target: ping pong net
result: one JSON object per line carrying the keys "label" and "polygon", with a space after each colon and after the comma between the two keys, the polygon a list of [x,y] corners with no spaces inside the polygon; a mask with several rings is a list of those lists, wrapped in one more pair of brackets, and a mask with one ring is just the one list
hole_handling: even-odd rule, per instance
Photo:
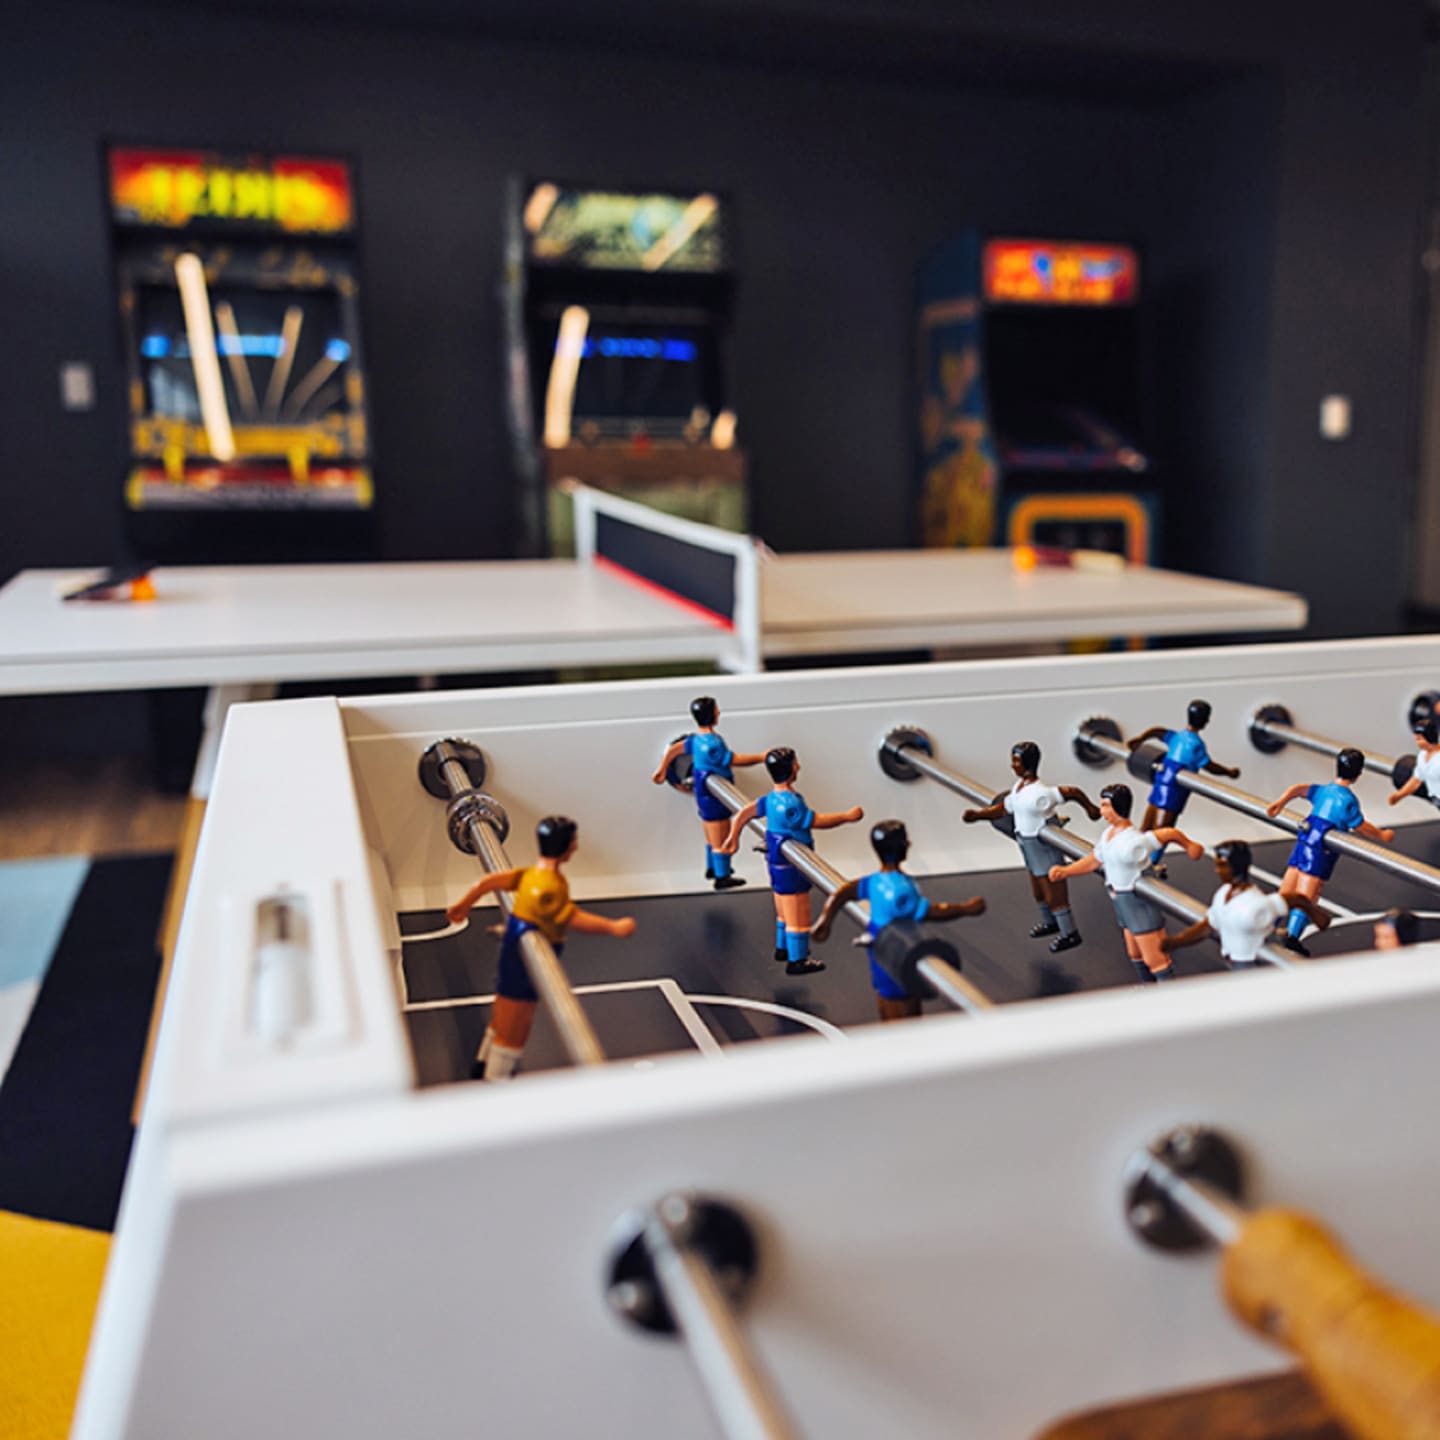
{"label": "ping pong net", "polygon": [[724,668],[745,673],[763,669],[760,633],[759,555],[755,538],[678,517],[573,481],[561,482],[573,501],[577,560],[605,569],[713,626],[725,636],[716,659]]}

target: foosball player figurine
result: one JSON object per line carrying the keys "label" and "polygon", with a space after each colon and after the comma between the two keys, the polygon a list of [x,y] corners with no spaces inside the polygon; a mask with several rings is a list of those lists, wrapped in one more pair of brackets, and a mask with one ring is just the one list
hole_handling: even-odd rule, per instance
{"label": "foosball player figurine", "polygon": [[872,984],[876,993],[879,1018],[882,1022],[920,1016],[923,1002],[892,977],[875,959],[874,944],[886,927],[897,922],[942,922],[985,913],[985,900],[979,896],[963,902],[930,902],[921,892],[917,883],[901,869],[909,849],[908,833],[902,821],[892,819],[877,823],[870,832],[870,840],[882,869],[857,879],[848,880],[830,895],[810,934],[818,944],[827,941],[835,913],[856,898],[869,904],[870,918],[862,939],[868,950]]}
{"label": "foosball player figurine", "polygon": [[1029,873],[1032,893],[1039,908],[1040,920],[1028,933],[1033,938],[1055,936],[1048,948],[1056,954],[1080,945],[1083,940],[1074,922],[1065,881],[1051,881],[1051,869],[1063,863],[1062,853],[1042,837],[1043,826],[1056,818],[1061,803],[1080,804],[1092,820],[1100,820],[1101,812],[1079,787],[1046,785],[1037,778],[1042,751],[1033,741],[1021,741],[1011,748],[1011,768],[1017,778],[1010,791],[989,807],[964,810],[963,822],[996,821],[1006,814],[1013,817],[1015,837]]}
{"label": "foosball player figurine", "polygon": [[[1176,731],[1159,726],[1151,727],[1126,742],[1132,752],[1151,740],[1162,741],[1166,749],[1154,772],[1142,826],[1143,830],[1152,830],[1156,825],[1173,826],[1185,807],[1190,793],[1178,782],[1177,775],[1180,770],[1202,771],[1227,779],[1239,778],[1240,769],[1222,765],[1212,760],[1200,733],[1209,723],[1213,707],[1206,701],[1197,699],[1190,702],[1187,711],[1187,729]],[[1163,856],[1163,846],[1151,856],[1152,864],[1159,867]]]}
{"label": "foosball player figurine", "polygon": [[[1298,893],[1315,902],[1333,872],[1337,857],[1324,846],[1324,835],[1335,829],[1385,843],[1393,840],[1393,830],[1380,828],[1366,820],[1352,786],[1364,770],[1364,756],[1360,750],[1349,746],[1336,755],[1336,781],[1321,785],[1298,783],[1291,786],[1266,808],[1273,819],[1294,799],[1305,798],[1311,805],[1311,813],[1301,824],[1280,889]],[[1298,906],[1290,912],[1284,944],[1298,953],[1308,954],[1300,940],[1308,917]]]}
{"label": "foosball player figurine", "polygon": [[1174,969],[1163,947],[1164,919],[1157,905],[1135,892],[1135,884],[1149,863],[1154,848],[1172,843],[1181,845],[1193,860],[1203,855],[1203,847],[1172,826],[1143,832],[1129,821],[1134,798],[1129,786],[1118,782],[1104,787],[1100,793],[1100,811],[1107,825],[1088,856],[1050,870],[1051,881],[1101,870],[1135,971],[1141,983],[1174,979]]}
{"label": "foosball player figurine", "polygon": [[751,801],[734,816],[722,848],[726,854],[734,854],[746,824],[757,815],[766,825],[766,855],[776,913],[775,960],[787,962],[785,973],[798,976],[824,970],[824,964],[809,958],[811,916],[810,881],[783,855],[782,846],[787,839],[812,848],[812,830],[833,828],[863,819],[863,809],[858,806],[844,812],[818,813],[810,809],[801,794],[792,787],[801,767],[793,749],[779,746],[767,752],[763,760],[774,787],[768,794]]}
{"label": "foosball player figurine", "polygon": [[1213,853],[1217,877],[1220,881],[1205,917],[1174,935],[1162,934],[1161,947],[1168,954],[1211,936],[1217,937],[1223,958],[1232,971],[1258,968],[1258,952],[1273,929],[1294,908],[1300,908],[1321,931],[1329,926],[1330,915],[1298,892],[1263,892],[1248,877],[1253,858],[1250,847],[1244,840],[1228,840],[1216,846]]}
{"label": "foosball player figurine", "polygon": [[540,857],[531,867],[519,867],[486,875],[446,911],[450,922],[459,924],[483,895],[502,890],[515,893],[512,912],[503,927],[492,1016],[471,1071],[472,1078],[499,1081],[511,1078],[529,1036],[538,999],[521,954],[520,937],[532,930],[540,932],[560,955],[568,930],[625,938],[634,933],[636,921],[630,916],[612,920],[574,905],[561,867],[574,855],[577,845],[577,823],[567,817],[552,816],[542,819],[535,830]]}
{"label": "foosball player figurine", "polygon": [[1419,939],[1419,918],[1412,912],[1404,909],[1392,908],[1376,919],[1373,928],[1373,945],[1376,950],[1387,950],[1405,947],[1417,943]]}
{"label": "foosball player figurine", "polygon": [[722,849],[731,814],[723,803],[710,794],[706,781],[710,775],[733,781],[733,767],[758,765],[764,760],[763,754],[734,754],[714,728],[721,714],[714,697],[702,696],[691,702],[690,712],[699,730],[675,741],[668,747],[651,778],[656,785],[665,783],[668,768],[682,753],[691,759],[693,792],[706,840],[706,879],[713,881],[714,889],[721,891],[744,885],[746,880],[732,874],[730,855]]}
{"label": "foosball player figurine", "polygon": [[1413,733],[1417,751],[1413,769],[1407,780],[1389,795],[1388,803],[1393,806],[1403,799],[1418,792],[1423,785],[1431,799],[1440,802],[1440,723],[1432,715],[1415,726]]}

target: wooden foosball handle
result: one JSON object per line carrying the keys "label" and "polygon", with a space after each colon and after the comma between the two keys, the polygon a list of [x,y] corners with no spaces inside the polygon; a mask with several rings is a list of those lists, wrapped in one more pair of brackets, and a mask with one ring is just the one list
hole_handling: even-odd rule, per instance
{"label": "wooden foosball handle", "polygon": [[1390,1291],[1361,1269],[1321,1225],[1297,1212],[1275,1209],[1255,1211],[1223,1254],[1223,1286],[1231,1307],[1247,1325],[1292,1350],[1306,1367],[1312,1381],[1341,1421],[1361,1440],[1440,1440],[1440,1320]]}

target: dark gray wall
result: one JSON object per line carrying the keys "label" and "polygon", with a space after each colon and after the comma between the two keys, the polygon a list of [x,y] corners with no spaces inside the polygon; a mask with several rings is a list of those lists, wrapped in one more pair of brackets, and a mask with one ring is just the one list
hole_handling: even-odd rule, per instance
{"label": "dark gray wall", "polygon": [[[123,419],[99,159],[104,137],[349,152],[361,166],[368,349],[387,557],[505,554],[512,517],[501,413],[496,286],[502,181],[513,172],[717,185],[736,200],[744,273],[732,361],[744,439],[756,458],[758,527],[780,548],[900,544],[909,531],[912,279],[925,248],[962,225],[1137,237],[1151,264],[1159,450],[1173,480],[1169,553],[1187,566],[1306,590],[1320,632],[1379,630],[1397,623],[1402,592],[1398,537],[1408,511],[1414,225],[1420,202],[1421,0],[1296,5],[1232,0],[1192,8],[1124,0],[867,4],[698,0],[693,6],[542,0],[479,7],[454,0],[250,5],[218,17],[189,6],[116,8],[66,1],[7,20],[0,91],[0,313],[9,345],[0,400],[0,577],[20,566],[104,561],[120,552]],[[60,412],[55,369],[66,358],[95,363],[101,404],[89,417]],[[1339,447],[1318,440],[1315,407],[1331,389],[1355,396],[1356,435]]]}
{"label": "dark gray wall", "polygon": [[1163,115],[1162,149],[1170,161],[1155,197],[1165,241],[1151,264],[1151,342],[1158,364],[1152,375],[1152,394],[1162,440],[1168,558],[1183,568],[1230,578],[1270,581],[1262,515],[1271,467],[1269,388],[1278,130],[1281,95],[1278,75],[1264,72],[1239,78]]}
{"label": "dark gray wall", "polygon": [[[1286,90],[1280,154],[1283,181],[1276,223],[1272,316],[1270,484],[1262,516],[1263,569],[1276,583],[1312,594],[1317,624],[1328,634],[1362,634],[1386,628],[1403,604],[1414,478],[1418,263],[1424,187],[1421,54],[1417,52],[1388,63],[1376,54],[1327,56],[1295,74]],[[1335,390],[1354,397],[1354,438],[1342,444],[1327,443],[1317,436],[1318,397]]]}
{"label": "dark gray wall", "polygon": [[[7,217],[0,265],[10,318],[31,362],[10,372],[0,422],[21,471],[42,476],[47,505],[21,504],[0,564],[67,563],[114,549],[123,428],[99,168],[102,136],[349,152],[360,163],[368,347],[386,556],[503,555],[511,513],[502,428],[496,290],[504,181],[511,172],[706,184],[734,197],[744,269],[732,360],[744,441],[756,457],[758,523],[772,543],[785,548],[901,544],[908,535],[912,291],[915,262],[927,247],[976,218],[1018,229],[1131,234],[1144,228],[1155,169],[1145,125],[1134,110],[721,66],[488,46],[464,35],[196,17],[179,12],[32,21],[30,34],[6,50],[21,61],[19,87],[7,84],[3,103],[24,131],[7,150],[3,192],[20,198]],[[71,420],[59,412],[54,368],[63,357],[96,361],[103,401],[94,417]]]}

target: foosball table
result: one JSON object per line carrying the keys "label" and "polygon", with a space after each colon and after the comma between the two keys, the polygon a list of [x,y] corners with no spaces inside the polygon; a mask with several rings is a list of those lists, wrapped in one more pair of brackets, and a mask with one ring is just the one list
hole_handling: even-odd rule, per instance
{"label": "foosball table", "polygon": [[[1440,1305],[1439,951],[1440,821],[1427,785],[1440,640],[1408,638],[258,704],[230,712],[74,1432],[78,1436],[571,1436],[1116,1436],[1245,1435],[1436,1434],[1365,1426],[1436,1413],[1440,1329],[1351,1264],[1430,1305]],[[1264,917],[1238,940],[1230,904]]]}

